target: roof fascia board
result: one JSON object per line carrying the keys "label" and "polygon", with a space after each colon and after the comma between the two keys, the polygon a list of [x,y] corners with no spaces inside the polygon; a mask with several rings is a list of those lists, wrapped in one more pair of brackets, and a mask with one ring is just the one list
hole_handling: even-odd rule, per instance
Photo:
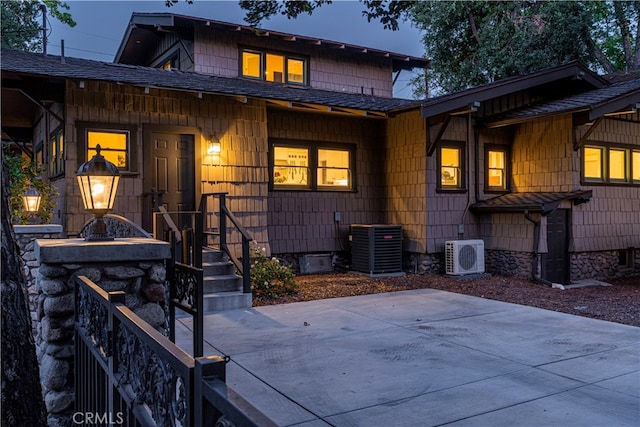
{"label": "roof fascia board", "polygon": [[632,105],[636,104],[640,98],[640,89],[639,89],[609,100],[592,107],[588,117],[592,120],[596,119],[607,114],[614,113],[625,109]]}
{"label": "roof fascia board", "polygon": [[474,101],[484,101],[522,90],[530,89],[537,86],[572,77],[583,79],[597,88],[607,85],[606,81],[580,64],[572,63],[568,66],[559,67],[525,76],[520,76],[504,80],[502,83],[498,82],[470,89],[444,97],[441,101],[436,100],[424,102],[422,112],[423,118],[427,118],[457,110],[467,106]]}

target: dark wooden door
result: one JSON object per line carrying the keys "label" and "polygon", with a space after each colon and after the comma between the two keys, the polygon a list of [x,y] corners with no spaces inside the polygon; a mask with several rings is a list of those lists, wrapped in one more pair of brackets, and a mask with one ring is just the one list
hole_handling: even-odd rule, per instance
{"label": "dark wooden door", "polygon": [[554,283],[569,284],[570,279],[568,245],[568,223],[569,211],[566,209],[558,209],[547,216],[547,243],[548,251],[544,258],[543,269],[543,278]]}
{"label": "dark wooden door", "polygon": [[[151,149],[145,162],[145,193],[152,194],[155,199],[160,197],[166,210],[170,212],[195,210],[195,174],[194,151],[194,135],[151,132],[148,143]],[[145,203],[145,223],[152,225],[151,213],[153,209],[152,203]],[[189,216],[185,215],[183,220],[190,220]],[[184,222],[181,218],[179,222]]]}

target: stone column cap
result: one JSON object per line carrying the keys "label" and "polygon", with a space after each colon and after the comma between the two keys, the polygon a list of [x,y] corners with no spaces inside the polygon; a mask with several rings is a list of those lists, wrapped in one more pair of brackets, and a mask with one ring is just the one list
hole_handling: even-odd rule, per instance
{"label": "stone column cap", "polygon": [[15,225],[13,226],[15,234],[51,234],[62,233],[62,225],[56,224],[29,224],[25,225]]}
{"label": "stone column cap", "polygon": [[145,238],[118,238],[112,241],[87,242],[83,239],[36,239],[34,247],[35,258],[41,263],[58,264],[92,262],[141,261],[171,259],[171,253],[169,243],[155,239]]}

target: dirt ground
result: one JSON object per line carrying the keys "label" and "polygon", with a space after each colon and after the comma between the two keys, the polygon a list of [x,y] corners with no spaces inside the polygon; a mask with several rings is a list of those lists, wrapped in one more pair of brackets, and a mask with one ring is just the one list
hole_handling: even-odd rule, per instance
{"label": "dirt ground", "polygon": [[553,288],[524,279],[497,275],[469,280],[462,280],[440,275],[422,275],[408,274],[402,277],[372,278],[368,276],[354,273],[326,273],[322,274],[297,275],[296,280],[300,287],[297,294],[284,296],[273,300],[254,299],[254,306],[289,303],[321,299],[426,288],[437,289],[501,301],[530,306],[640,327],[640,277],[612,280],[607,281],[613,286],[592,286],[562,290]]}

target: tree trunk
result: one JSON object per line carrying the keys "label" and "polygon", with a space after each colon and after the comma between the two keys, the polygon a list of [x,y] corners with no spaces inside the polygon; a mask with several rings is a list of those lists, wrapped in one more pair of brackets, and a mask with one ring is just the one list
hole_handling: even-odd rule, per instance
{"label": "tree trunk", "polygon": [[[25,280],[22,263],[10,220],[10,212],[8,202],[9,185],[7,173],[2,172],[1,225],[1,259],[1,304],[2,338],[1,355],[2,371],[1,394],[1,426],[46,426],[46,411],[43,399],[30,316],[26,298]],[[3,155],[2,162],[3,171],[7,170]]]}

